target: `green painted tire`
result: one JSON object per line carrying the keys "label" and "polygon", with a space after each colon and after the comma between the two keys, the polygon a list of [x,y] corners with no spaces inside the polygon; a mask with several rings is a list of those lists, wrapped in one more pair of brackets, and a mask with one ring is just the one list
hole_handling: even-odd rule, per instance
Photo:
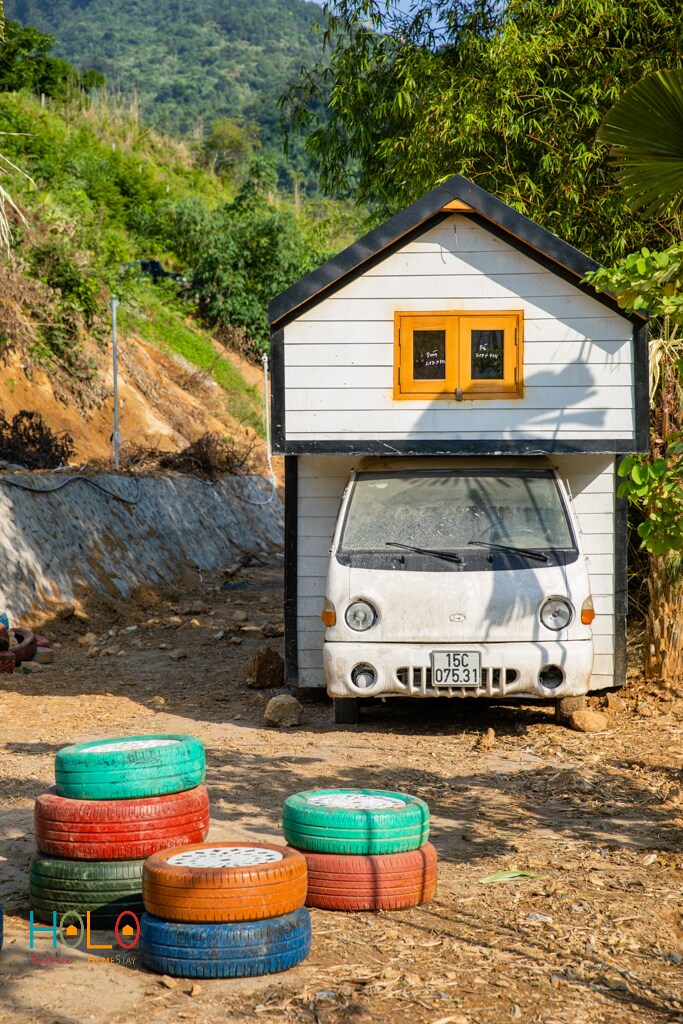
{"label": "green painted tire", "polygon": [[86,913],[90,911],[92,924],[112,928],[122,911],[131,911],[139,917],[144,909],[142,898],[142,875],[143,859],[131,861],[74,861],[40,855],[35,855],[30,863],[29,884],[30,904],[37,920],[51,924],[56,911],[58,921],[67,913],[76,912],[85,920]]}
{"label": "green painted tire", "polygon": [[164,795],[193,788],[203,782],[206,768],[204,746],[196,737],[178,734],[147,735],[117,738],[73,745],[58,751],[55,760],[56,789],[59,796],[82,800],[122,799]]}
{"label": "green painted tire", "polygon": [[307,790],[288,797],[283,806],[283,830],[288,843],[298,849],[324,853],[351,854],[384,854],[405,852],[418,849],[428,841],[430,816],[427,804],[419,798],[407,794],[369,789]]}

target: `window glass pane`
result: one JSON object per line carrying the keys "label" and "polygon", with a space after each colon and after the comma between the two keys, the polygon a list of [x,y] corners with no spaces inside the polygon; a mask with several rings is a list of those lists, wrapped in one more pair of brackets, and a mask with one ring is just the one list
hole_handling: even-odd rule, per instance
{"label": "window glass pane", "polygon": [[391,542],[462,553],[471,541],[504,544],[533,549],[572,548],[572,540],[565,510],[552,474],[543,472],[528,473],[499,471],[492,473],[471,471],[362,473],[358,476],[348,511],[341,546],[342,551],[386,551]]}
{"label": "window glass pane", "polygon": [[413,379],[418,380],[444,380],[446,375],[445,362],[445,346],[446,334],[445,330],[414,330],[413,335]]}
{"label": "window glass pane", "polygon": [[504,349],[504,330],[471,330],[471,380],[503,379],[504,373],[503,353]]}

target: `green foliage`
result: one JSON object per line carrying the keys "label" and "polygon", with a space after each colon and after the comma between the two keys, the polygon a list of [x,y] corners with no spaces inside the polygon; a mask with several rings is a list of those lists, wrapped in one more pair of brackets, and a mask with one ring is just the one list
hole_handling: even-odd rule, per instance
{"label": "green foliage", "polygon": [[[661,0],[510,0],[505,4],[451,0],[418,0],[406,16],[393,4],[371,0],[340,0],[324,4],[324,31],[330,61],[304,69],[284,100],[284,121],[309,134],[307,144],[320,169],[322,186],[331,193],[348,195],[371,206],[378,217],[395,212],[450,175],[459,172],[597,259],[610,261],[641,245],[668,242],[671,224],[639,224],[608,168],[606,151],[594,138],[603,116],[624,89],[650,71],[679,64],[683,29],[677,6]],[[329,112],[321,106],[329,96]]]}
{"label": "green foliage", "polygon": [[203,127],[225,117],[259,125],[263,146],[283,162],[276,101],[303,63],[317,62],[322,46],[310,29],[321,13],[318,4],[291,0],[176,0],[168,6],[155,0],[132,0],[124,4],[100,0],[75,3],[71,0],[6,0],[7,15],[55,35],[56,53],[80,66],[93,66],[105,75],[110,88],[138,102],[143,120],[163,130],[201,139]]}
{"label": "green foliage", "polygon": [[82,314],[86,325],[92,327],[103,306],[102,297],[102,286],[92,271],[76,263],[72,253],[61,240],[54,238],[29,248],[28,261],[34,276],[42,280],[53,288],[58,290],[63,300],[71,301]]}
{"label": "green foliage", "polygon": [[0,55],[0,91],[4,92],[24,89],[53,98],[65,98],[70,91],[77,88],[86,93],[104,85],[104,76],[99,72],[89,69],[81,74],[65,59],[51,55],[55,40],[51,35],[45,33],[30,25],[25,27],[14,21],[6,20],[4,27],[4,37]]}
{"label": "green foliage", "polygon": [[667,448],[664,457],[651,460],[645,457],[629,456],[621,462],[618,472],[623,479],[618,490],[619,497],[625,497],[643,513],[643,519],[637,529],[642,545],[647,551],[656,556],[683,551],[683,440],[683,432],[679,431],[666,438]]}
{"label": "green foliage", "polygon": [[258,133],[258,125],[252,122],[245,123],[229,118],[220,118],[214,122],[201,147],[201,151],[204,161],[218,173],[232,175],[240,165],[247,163],[253,156],[256,149],[260,148]]}
{"label": "green foliage", "polygon": [[314,232],[292,212],[274,203],[275,173],[266,165],[256,163],[234,203],[218,208],[210,218],[204,217],[196,206],[182,205],[180,212],[186,233],[183,244],[195,249],[191,278],[193,289],[199,297],[200,307],[208,321],[218,325],[244,328],[257,349],[266,350],[268,343],[267,305],[269,300],[327,258]]}
{"label": "green foliage", "polygon": [[611,156],[616,166],[616,173],[634,210],[642,209],[646,217],[676,213],[683,203],[683,72],[679,70],[657,72],[648,76],[626,91],[608,113],[598,133],[599,140],[612,145]]}

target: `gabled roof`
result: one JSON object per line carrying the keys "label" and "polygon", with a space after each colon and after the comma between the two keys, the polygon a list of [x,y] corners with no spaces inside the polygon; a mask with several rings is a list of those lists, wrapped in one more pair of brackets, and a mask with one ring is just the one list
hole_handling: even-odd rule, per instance
{"label": "gabled roof", "polygon": [[635,323],[642,323],[645,318],[637,314],[627,316],[613,297],[581,283],[586,273],[598,269],[599,265],[587,256],[463,176],[455,175],[335,256],[323,265],[274,298],[269,305],[269,320],[274,329],[284,326],[283,321],[294,319],[296,314],[360,274],[370,264],[378,261],[405,241],[406,237],[455,212],[467,214],[507,240],[513,246],[572,283],[598,301]]}

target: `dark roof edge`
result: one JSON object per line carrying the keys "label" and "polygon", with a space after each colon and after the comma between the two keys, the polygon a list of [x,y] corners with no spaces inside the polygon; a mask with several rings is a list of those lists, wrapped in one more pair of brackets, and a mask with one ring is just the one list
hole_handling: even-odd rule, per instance
{"label": "dark roof edge", "polygon": [[[318,295],[334,287],[340,287],[345,278],[381,252],[440,213],[445,205],[456,199],[461,200],[483,217],[497,225],[506,232],[577,278],[577,283],[590,271],[599,270],[600,264],[461,175],[455,175],[370,232],[271,300],[268,309],[270,322],[273,326]],[[644,317],[637,313],[628,315],[618,305],[614,297],[605,292],[595,291],[594,298],[632,322],[642,323]]]}

